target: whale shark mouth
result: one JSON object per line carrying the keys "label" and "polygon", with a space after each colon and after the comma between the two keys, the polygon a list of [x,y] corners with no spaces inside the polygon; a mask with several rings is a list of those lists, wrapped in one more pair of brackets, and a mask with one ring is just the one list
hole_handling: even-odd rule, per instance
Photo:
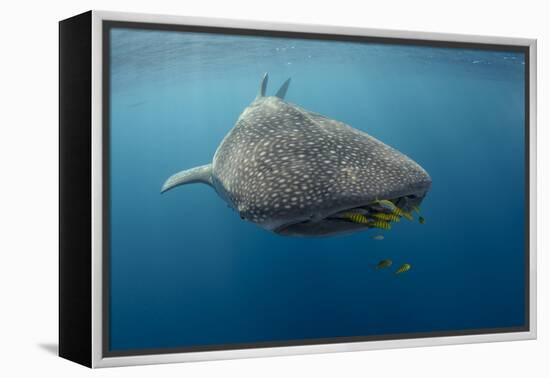
{"label": "whale shark mouth", "polygon": [[[393,224],[400,221],[404,218],[410,221],[414,220],[414,214],[419,214],[420,210],[420,205],[426,194],[426,192],[419,194],[411,194],[389,199],[372,201],[365,204],[337,211],[319,220],[308,220],[291,224],[288,224],[278,228],[275,232],[281,235],[294,236],[325,236],[357,231],[363,229],[375,229],[390,230]],[[418,219],[423,223],[423,217]]]}

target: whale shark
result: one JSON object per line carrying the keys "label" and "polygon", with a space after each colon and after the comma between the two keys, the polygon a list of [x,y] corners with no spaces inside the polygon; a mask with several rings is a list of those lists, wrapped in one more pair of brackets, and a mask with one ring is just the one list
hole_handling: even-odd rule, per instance
{"label": "whale shark", "polygon": [[410,158],[366,133],[344,123],[305,109],[284,99],[291,81],[287,79],[274,96],[267,96],[268,73],[263,76],[256,98],[239,116],[234,126],[222,140],[214,155],[211,163],[179,172],[169,177],[162,186],[161,193],[182,185],[200,183],[213,187],[219,196],[244,219],[276,234],[291,236],[329,236],[377,228],[389,228],[389,219],[398,220],[402,216],[417,210],[431,187],[432,181],[428,173],[418,164]]}

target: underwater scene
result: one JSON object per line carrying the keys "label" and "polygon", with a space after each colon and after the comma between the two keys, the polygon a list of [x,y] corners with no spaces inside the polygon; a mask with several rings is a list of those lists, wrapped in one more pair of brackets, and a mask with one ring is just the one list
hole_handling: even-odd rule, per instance
{"label": "underwater scene", "polygon": [[419,45],[143,29],[117,26],[109,29],[108,105],[109,171],[109,246],[108,347],[112,353],[146,350],[192,350],[368,340],[518,330],[526,325],[525,55],[521,52]]}

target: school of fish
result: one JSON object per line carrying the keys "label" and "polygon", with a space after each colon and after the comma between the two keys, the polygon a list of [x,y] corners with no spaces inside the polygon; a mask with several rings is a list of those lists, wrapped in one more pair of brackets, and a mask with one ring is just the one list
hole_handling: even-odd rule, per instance
{"label": "school of fish", "polygon": [[[350,221],[367,225],[372,228],[378,228],[387,230],[391,229],[391,222],[399,222],[401,217],[403,217],[409,220],[413,220],[412,210],[420,215],[420,208],[414,205],[411,212],[407,212],[400,209],[391,201],[388,200],[374,201],[371,205],[365,208],[360,212],[348,212],[343,216]],[[380,270],[392,267],[393,261],[389,259],[383,259],[376,264],[375,269]],[[395,272],[396,276],[409,271],[412,266],[408,263],[403,263]],[[384,235],[377,235],[370,237],[374,240],[384,240]],[[425,224],[425,218],[419,215],[418,220],[420,224]]]}
{"label": "school of fish", "polygon": [[[390,230],[392,226],[392,223],[399,222],[401,218],[405,218],[409,220],[413,220],[413,216],[411,212],[403,210],[390,200],[377,200],[363,207],[354,209],[350,211],[345,211],[341,213],[334,215],[333,218],[336,218],[354,223],[365,225],[370,228],[374,228],[386,230]],[[418,213],[421,212],[419,208],[413,205],[412,210]],[[422,225],[424,222],[424,218],[419,216],[419,221]]]}

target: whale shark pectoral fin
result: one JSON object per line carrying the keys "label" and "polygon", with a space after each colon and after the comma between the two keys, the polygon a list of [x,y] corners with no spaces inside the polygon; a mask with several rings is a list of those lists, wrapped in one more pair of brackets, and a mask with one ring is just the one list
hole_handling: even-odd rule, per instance
{"label": "whale shark pectoral fin", "polygon": [[212,186],[212,164],[205,165],[193,168],[187,170],[181,171],[171,176],[166,180],[161,189],[161,194],[175,187],[182,185],[194,183],[204,183]]}
{"label": "whale shark pectoral fin", "polygon": [[260,98],[265,96],[268,80],[268,73],[266,72],[263,77],[261,83],[258,93],[256,98]]}
{"label": "whale shark pectoral fin", "polygon": [[281,99],[284,99],[288,89],[289,85],[291,81],[291,78],[288,78],[282,85],[275,95],[277,97]]}

